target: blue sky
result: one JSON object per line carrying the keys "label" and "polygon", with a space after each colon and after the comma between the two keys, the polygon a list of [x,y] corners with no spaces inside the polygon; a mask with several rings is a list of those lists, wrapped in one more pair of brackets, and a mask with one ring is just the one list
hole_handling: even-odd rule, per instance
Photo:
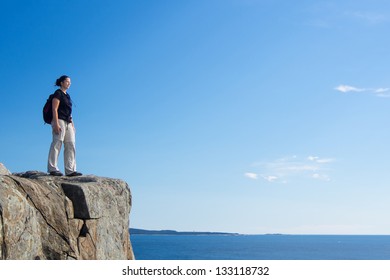
{"label": "blue sky", "polygon": [[46,171],[47,156],[51,138],[51,128],[43,123],[41,111],[47,96],[55,90],[54,80],[64,73],[71,77],[72,85],[69,91],[75,103],[74,116],[77,132],[77,169],[83,173],[123,179],[132,187],[133,207],[130,219],[131,226],[140,228],[251,233],[360,234],[390,234],[390,210],[389,133],[390,107],[389,53],[390,2],[377,0],[297,1],[266,0],[110,1],[97,0],[27,1],[0,1],[1,151],[0,160],[12,173],[33,170]]}

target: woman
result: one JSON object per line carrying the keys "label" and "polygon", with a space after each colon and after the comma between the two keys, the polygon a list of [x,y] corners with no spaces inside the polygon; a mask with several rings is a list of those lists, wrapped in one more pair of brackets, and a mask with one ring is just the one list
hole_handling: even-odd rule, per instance
{"label": "woman", "polygon": [[48,160],[48,171],[50,175],[57,176],[64,176],[58,169],[58,157],[63,143],[64,145],[64,158],[65,176],[81,176],[82,174],[76,171],[75,148],[75,130],[72,118],[72,102],[70,96],[67,92],[71,84],[71,80],[68,76],[64,75],[57,79],[55,85],[61,87],[54,92],[52,103],[52,107],[53,117],[51,125],[52,125],[52,133],[53,139],[50,148]]}

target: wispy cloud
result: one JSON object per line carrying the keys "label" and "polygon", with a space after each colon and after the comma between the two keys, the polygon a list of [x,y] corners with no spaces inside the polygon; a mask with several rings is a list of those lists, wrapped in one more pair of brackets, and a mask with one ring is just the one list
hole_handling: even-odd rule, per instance
{"label": "wispy cloud", "polygon": [[277,176],[269,175],[261,175],[261,177],[265,180],[269,182],[273,182],[279,179]]}
{"label": "wispy cloud", "polygon": [[382,97],[386,97],[386,98],[390,97],[390,88],[380,88],[376,89],[374,93],[377,95],[375,96]]}
{"label": "wispy cloud", "polygon": [[330,181],[330,177],[326,174],[313,173],[311,177],[314,179],[316,179],[324,181]]}
{"label": "wispy cloud", "polygon": [[309,156],[306,158],[310,161],[318,163],[330,163],[334,161],[334,159],[330,158],[322,158],[315,156]]}
{"label": "wispy cloud", "polygon": [[258,175],[255,173],[249,172],[247,172],[243,175],[246,177],[251,179],[256,180],[258,179]]}
{"label": "wispy cloud", "polygon": [[336,90],[343,93],[354,92],[360,92],[365,93],[372,94],[379,97],[390,97],[390,88],[382,88],[384,87],[376,88],[361,88],[353,86],[347,85],[343,85],[343,84],[333,88]]}
{"label": "wispy cloud", "polygon": [[358,24],[362,24],[368,26],[376,26],[382,24],[387,24],[390,20],[390,14],[385,10],[381,10],[374,7],[368,7],[363,10],[359,10],[347,8],[343,8],[340,4],[329,1],[313,1],[314,3],[310,5],[307,9],[308,14],[306,18],[311,26],[314,26],[320,28],[331,28],[345,24],[351,23]]}
{"label": "wispy cloud", "polygon": [[382,13],[377,12],[365,11],[349,11],[344,13],[346,16],[360,20],[369,24],[374,25],[382,23],[390,21],[389,20],[389,16]]}
{"label": "wispy cloud", "polygon": [[337,90],[344,93],[349,92],[360,92],[365,91],[365,89],[359,88],[353,86],[345,85],[340,85],[336,87],[335,86],[335,90]]}
{"label": "wispy cloud", "polygon": [[297,156],[290,156],[266,162],[259,162],[254,164],[253,167],[257,169],[257,172],[249,172],[245,173],[245,177],[256,180],[260,178],[268,182],[272,183],[276,182],[281,183],[287,183],[294,178],[302,178],[326,181],[330,181],[330,177],[327,173],[329,166],[335,160],[332,158],[324,158],[316,156],[299,157]]}

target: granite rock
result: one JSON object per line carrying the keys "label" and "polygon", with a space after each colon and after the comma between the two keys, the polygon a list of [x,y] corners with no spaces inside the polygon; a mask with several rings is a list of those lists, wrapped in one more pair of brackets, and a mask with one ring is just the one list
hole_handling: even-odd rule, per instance
{"label": "granite rock", "polygon": [[127,183],[121,180],[96,176],[92,175],[75,177],[54,177],[41,172],[35,171],[13,174],[1,171],[0,176],[0,260],[21,260],[44,259],[67,260],[71,259],[80,260],[119,260],[134,259],[129,233],[129,217],[132,200],[131,192]]}
{"label": "granite rock", "polygon": [[10,175],[11,173],[1,162],[0,165],[0,175]]}

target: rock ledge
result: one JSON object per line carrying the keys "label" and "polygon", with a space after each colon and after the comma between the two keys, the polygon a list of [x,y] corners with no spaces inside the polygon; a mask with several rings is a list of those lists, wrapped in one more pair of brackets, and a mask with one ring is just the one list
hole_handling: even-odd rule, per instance
{"label": "rock ledge", "polygon": [[129,216],[131,208],[131,192],[127,184],[121,180],[90,175],[77,177],[54,177],[38,171],[12,174],[0,163],[0,260],[30,260],[34,259],[79,260],[119,260],[134,259],[129,233]]}

